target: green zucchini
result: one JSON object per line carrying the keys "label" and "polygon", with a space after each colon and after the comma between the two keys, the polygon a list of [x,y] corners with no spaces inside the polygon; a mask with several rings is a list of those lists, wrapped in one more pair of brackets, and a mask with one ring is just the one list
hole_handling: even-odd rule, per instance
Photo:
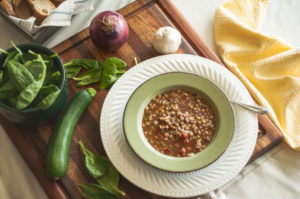
{"label": "green zucchini", "polygon": [[46,160],[46,172],[50,178],[56,180],[62,178],[66,174],[68,167],[70,147],[73,135],[74,130],[81,116],[84,112],[91,102],[92,98],[95,96],[96,92],[93,88],[89,88],[87,89],[78,91],[74,97],[70,101],[66,106],[62,114],[59,119],[57,124],[51,136],[49,144],[48,149]]}

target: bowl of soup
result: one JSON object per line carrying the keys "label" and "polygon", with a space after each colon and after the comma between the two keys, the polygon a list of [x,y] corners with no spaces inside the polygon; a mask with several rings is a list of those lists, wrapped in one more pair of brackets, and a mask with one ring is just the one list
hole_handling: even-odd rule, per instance
{"label": "bowl of soup", "polygon": [[224,152],[230,143],[234,130],[234,113],[229,99],[219,87],[208,79],[201,76],[189,73],[179,72],[172,72],[159,75],[152,78],[141,84],[133,93],[130,97],[125,108],[123,118],[123,128],[125,137],[132,151],[141,159],[148,164],[158,169],[173,172],[185,172],[194,171],[207,166],[217,160]]}

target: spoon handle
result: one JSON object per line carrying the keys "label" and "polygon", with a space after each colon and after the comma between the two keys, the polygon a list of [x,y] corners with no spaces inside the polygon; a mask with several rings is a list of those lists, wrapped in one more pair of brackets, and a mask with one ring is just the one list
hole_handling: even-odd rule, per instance
{"label": "spoon handle", "polygon": [[233,101],[231,101],[232,103],[240,106],[254,112],[258,114],[267,114],[268,112],[268,110],[263,107],[256,105],[251,105],[237,102]]}

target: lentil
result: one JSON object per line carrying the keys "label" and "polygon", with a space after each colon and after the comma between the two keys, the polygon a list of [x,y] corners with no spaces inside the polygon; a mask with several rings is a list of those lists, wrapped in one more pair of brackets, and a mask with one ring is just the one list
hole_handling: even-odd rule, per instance
{"label": "lentil", "polygon": [[216,127],[216,117],[214,112],[203,96],[192,92],[179,89],[171,90],[158,95],[149,103],[145,109],[142,124],[144,134],[149,143],[158,151],[169,156],[180,157],[189,157],[203,150],[210,143],[213,138]]}

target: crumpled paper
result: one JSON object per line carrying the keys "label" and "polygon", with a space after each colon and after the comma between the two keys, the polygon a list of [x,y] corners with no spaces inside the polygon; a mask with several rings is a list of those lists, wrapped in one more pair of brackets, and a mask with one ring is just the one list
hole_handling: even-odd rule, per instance
{"label": "crumpled paper", "polygon": [[32,34],[34,34],[38,32],[41,28],[48,26],[70,26],[71,24],[71,20],[72,16],[78,14],[82,12],[93,10],[93,0],[66,0],[60,4],[39,26],[35,25],[35,21],[36,19],[35,17],[31,17],[27,19],[23,19],[12,16],[9,16],[10,19],[21,26],[26,30]]}

